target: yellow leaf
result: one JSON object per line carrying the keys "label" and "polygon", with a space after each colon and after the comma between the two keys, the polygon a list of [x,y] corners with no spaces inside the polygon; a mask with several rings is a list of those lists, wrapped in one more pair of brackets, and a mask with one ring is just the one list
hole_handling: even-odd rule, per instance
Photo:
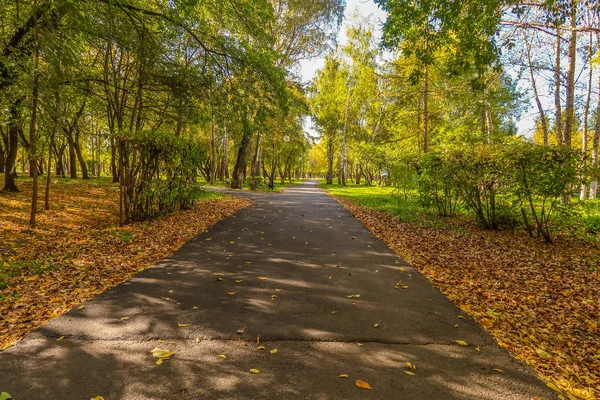
{"label": "yellow leaf", "polygon": [[503,373],[503,370],[497,368],[493,368],[494,371],[501,373]]}
{"label": "yellow leaf", "polygon": [[236,292],[231,291],[227,291],[227,294],[230,295],[235,295]]}
{"label": "yellow leaf", "polygon": [[414,371],[415,370],[417,369],[416,365],[413,364],[409,362],[406,362],[405,364],[406,368],[407,368]]}
{"label": "yellow leaf", "polygon": [[560,392],[562,391],[554,384],[555,383],[549,382],[545,384],[547,385],[546,386],[555,391]]}
{"label": "yellow leaf", "polygon": [[152,350],[151,353],[155,358],[159,358],[164,359],[171,357],[173,354],[173,353],[166,349],[156,348]]}
{"label": "yellow leaf", "polygon": [[468,346],[468,343],[462,340],[455,340],[455,342],[462,346]]}
{"label": "yellow leaf", "polygon": [[121,317],[121,320],[124,321],[129,319],[131,317],[125,316],[127,317]]}
{"label": "yellow leaf", "polygon": [[222,354],[219,354],[218,357],[223,359],[227,358],[226,355]]}
{"label": "yellow leaf", "polygon": [[242,280],[235,280],[236,283],[240,283],[244,281]]}
{"label": "yellow leaf", "polygon": [[409,371],[404,371],[404,373],[409,375],[414,376],[415,374],[413,372]]}
{"label": "yellow leaf", "polygon": [[331,314],[336,314],[336,311],[332,311]]}
{"label": "yellow leaf", "polygon": [[459,326],[460,325],[456,324],[455,323],[454,328],[459,328]]}
{"label": "yellow leaf", "polygon": [[96,396],[96,397],[89,399],[92,400],[103,400],[105,399],[101,396]]}
{"label": "yellow leaf", "polygon": [[255,369],[250,369],[250,372],[254,374],[258,374],[260,371],[261,370]]}
{"label": "yellow leaf", "polygon": [[333,277],[334,276],[329,276],[328,279],[332,279]]}
{"label": "yellow leaf", "polygon": [[377,323],[373,325],[374,328],[378,328],[379,327],[379,323]]}
{"label": "yellow leaf", "polygon": [[405,268],[401,267],[397,268],[398,271],[405,271]]}
{"label": "yellow leaf", "polygon": [[212,240],[212,238],[207,238],[204,240],[208,241]]}
{"label": "yellow leaf", "polygon": [[84,305],[82,305],[78,307],[77,310],[82,310],[86,308],[86,306]]}
{"label": "yellow leaf", "polygon": [[360,380],[356,380],[355,383],[357,387],[365,389],[373,389],[367,382]]}
{"label": "yellow leaf", "polygon": [[342,374],[338,375],[338,378],[347,378],[350,376],[347,374]]}
{"label": "yellow leaf", "polygon": [[485,318],[480,321],[481,325],[487,328],[491,328],[493,326],[493,322],[490,320],[486,318]]}
{"label": "yellow leaf", "polygon": [[241,334],[243,334],[245,330],[245,328],[241,328],[237,330],[236,333]]}
{"label": "yellow leaf", "polygon": [[267,277],[259,277],[260,280],[267,280]]}
{"label": "yellow leaf", "polygon": [[278,350],[276,349],[272,349],[271,351],[270,349],[270,354],[276,354]]}
{"label": "yellow leaf", "polygon": [[60,341],[64,339],[64,336],[62,336],[58,338],[55,340]]}
{"label": "yellow leaf", "polygon": [[189,324],[178,323],[178,325],[177,323],[178,327],[187,327],[191,325]]}
{"label": "yellow leaf", "polygon": [[464,319],[464,316],[459,315],[458,318],[460,319]]}
{"label": "yellow leaf", "polygon": [[160,358],[156,361],[156,365],[161,365],[163,363],[163,359],[161,358]]}
{"label": "yellow leaf", "polygon": [[545,351],[541,349],[537,349],[535,350],[539,357],[546,359],[551,358],[550,354]]}
{"label": "yellow leaf", "polygon": [[259,346],[256,348],[259,350],[265,350],[265,346],[261,346],[263,345]]}
{"label": "yellow leaf", "polygon": [[193,306],[192,309],[194,310],[198,310],[198,307],[197,306]]}

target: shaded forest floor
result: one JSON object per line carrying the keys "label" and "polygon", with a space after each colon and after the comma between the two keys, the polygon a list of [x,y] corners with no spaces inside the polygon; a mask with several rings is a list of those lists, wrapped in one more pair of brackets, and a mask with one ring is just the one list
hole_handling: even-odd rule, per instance
{"label": "shaded forest floor", "polygon": [[[18,185],[22,192],[16,194],[0,192],[0,350],[12,345],[24,335],[79,303],[116,285],[182,246],[187,241],[213,224],[250,204],[249,199],[229,197],[207,192],[200,197],[192,210],[178,212],[149,222],[137,223],[123,227],[118,227],[118,187],[107,178],[86,180],[88,181],[53,179],[51,193],[51,210],[43,211],[43,189],[39,205],[38,226],[34,229],[28,228],[31,190],[30,178],[19,177]],[[4,182],[0,176],[0,186]]]}
{"label": "shaded forest floor", "polygon": [[600,245],[597,237],[560,234],[551,245],[516,231],[487,231],[478,228],[474,222],[462,217],[442,219],[414,210],[402,210],[402,203],[390,197],[391,188],[345,187],[322,185],[358,219],[404,259],[413,265],[461,309],[471,315],[506,349],[515,357],[528,364],[552,388],[564,393],[563,399],[596,399],[600,397]]}

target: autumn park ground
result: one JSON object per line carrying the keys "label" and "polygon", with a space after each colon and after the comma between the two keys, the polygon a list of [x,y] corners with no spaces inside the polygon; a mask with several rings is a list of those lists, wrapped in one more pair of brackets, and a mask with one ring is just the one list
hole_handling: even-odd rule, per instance
{"label": "autumn park ground", "polygon": [[[600,396],[599,304],[600,282],[600,248],[597,235],[582,229],[561,231],[551,245],[514,230],[484,231],[465,216],[441,219],[412,207],[410,201],[400,201],[391,188],[353,186],[321,185],[358,219],[406,261],[415,267],[465,313],[471,316],[505,349],[532,368],[551,388],[561,392],[562,398],[591,399]],[[19,180],[22,193],[0,195],[0,348],[7,348],[18,342],[23,336],[79,304],[123,282],[152,263],[163,258],[220,220],[249,205],[252,200],[209,192],[201,196],[193,209],[166,216],[153,221],[118,227],[118,187],[105,178],[82,181],[59,180],[53,183],[51,210],[40,213],[38,227],[30,230],[27,225],[31,184],[27,178]],[[597,203],[582,212],[593,215]]]}

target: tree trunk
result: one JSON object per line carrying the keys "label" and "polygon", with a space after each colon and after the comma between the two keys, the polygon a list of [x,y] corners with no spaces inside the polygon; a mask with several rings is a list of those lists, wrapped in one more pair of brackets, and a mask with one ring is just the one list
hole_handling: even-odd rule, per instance
{"label": "tree trunk", "polygon": [[20,117],[18,109],[22,100],[20,99],[11,105],[10,112],[10,119],[8,127],[8,143],[7,154],[5,164],[5,181],[3,189],[4,191],[15,192],[20,192],[15,183],[16,175],[16,162],[18,150],[19,125],[20,121],[19,122]]}
{"label": "tree trunk", "polygon": [[211,122],[210,146],[210,150],[209,179],[209,184],[214,185],[216,178],[216,146],[214,126],[214,118]]}
{"label": "tree trunk", "polygon": [[229,165],[228,154],[228,135],[227,130],[228,129],[224,128],[223,149],[223,166],[224,178],[227,183],[229,183],[229,168],[228,163]]}
{"label": "tree trunk", "polygon": [[82,173],[82,179],[89,179],[89,175],[86,162],[84,160],[79,141],[80,133],[78,124],[75,129],[75,137],[73,142],[74,148],[77,158],[79,162]]}
{"label": "tree trunk", "polygon": [[70,176],[73,180],[77,178],[77,161],[74,142],[73,138],[69,136],[68,135],[67,138],[69,150],[69,170]]}
{"label": "tree trunk", "polygon": [[348,86],[346,104],[343,130],[341,151],[340,158],[340,178],[341,182],[340,183],[344,186],[346,186],[346,140],[348,123],[349,107],[350,103],[351,85],[349,81]]}
{"label": "tree trunk", "polygon": [[[599,155],[600,133],[600,96],[599,94],[596,110],[596,120],[595,131],[593,140],[592,157],[592,166],[597,172],[599,165]],[[597,174],[593,179],[590,186],[590,199],[597,199],[598,181],[599,178]],[[600,78],[598,81],[598,93],[600,93]],[[598,41],[600,44],[600,33],[598,36]]]}
{"label": "tree trunk", "polygon": [[[593,55],[592,51],[593,37],[590,32],[589,44],[590,58],[589,63],[588,88],[587,94],[586,101],[584,109],[583,121],[582,146],[581,150],[582,154],[583,167],[585,168],[587,161],[588,142],[589,120],[589,114],[591,99],[592,88],[593,78]],[[585,200],[587,193],[587,187],[584,181],[581,185],[580,200]]]}
{"label": "tree trunk", "polygon": [[572,0],[571,7],[571,31],[568,51],[569,65],[567,79],[566,111],[565,124],[565,128],[563,136],[563,143],[571,148],[572,143],[572,139],[574,119],[575,87],[575,74],[577,53],[577,33],[575,29],[577,26],[577,2]]}
{"label": "tree trunk", "polygon": [[34,35],[36,43],[35,47],[33,67],[32,111],[31,116],[29,133],[30,155],[30,167],[33,179],[32,186],[31,208],[29,225],[34,228],[36,224],[37,204],[38,199],[39,179],[38,175],[39,171],[37,148],[37,122],[39,91],[39,57],[40,53],[38,33],[37,17],[35,21]]}
{"label": "tree trunk", "polygon": [[423,101],[423,149],[424,153],[428,153],[429,141],[429,110],[428,106],[429,78],[429,65],[426,64],[424,68],[424,78]]}
{"label": "tree trunk", "polygon": [[549,134],[548,123],[546,115],[540,99],[536,81],[535,79],[531,56],[531,48],[530,43],[525,40],[530,75],[534,96],[537,108],[540,115],[540,119],[542,127],[543,139],[544,146],[548,146],[548,138]]}
{"label": "tree trunk", "polygon": [[252,133],[252,124],[245,114],[242,121],[243,129],[243,133],[239,148],[236,163],[232,175],[231,187],[235,189],[241,189],[242,187],[246,172],[248,154],[249,150]]}
{"label": "tree trunk", "polygon": [[560,29],[557,22],[556,31],[556,49],[555,68],[554,75],[555,85],[554,92],[555,114],[555,127],[556,135],[558,143],[563,143],[562,128],[562,108],[560,96],[561,88],[561,66],[560,62],[561,58],[561,34]]}
{"label": "tree trunk", "polygon": [[333,182],[333,164],[334,154],[333,138],[330,136],[327,140],[327,148],[328,168],[326,178],[326,183],[328,184],[332,184]]}

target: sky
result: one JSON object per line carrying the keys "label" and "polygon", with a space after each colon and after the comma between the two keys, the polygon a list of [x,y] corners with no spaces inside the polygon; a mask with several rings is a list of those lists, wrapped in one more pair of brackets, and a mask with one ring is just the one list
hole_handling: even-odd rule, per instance
{"label": "sky", "polygon": [[[379,40],[381,36],[381,26],[386,18],[386,13],[378,8],[378,6],[371,0],[346,0],[346,6],[344,19],[338,37],[338,44],[341,45],[347,44],[346,31],[348,24],[352,19],[352,16],[357,12],[363,17],[369,17],[375,24],[375,30],[374,35],[376,40]],[[304,82],[310,81],[313,77],[316,71],[322,67],[324,63],[324,57],[319,57],[309,60],[304,60],[300,66],[300,73]]]}

